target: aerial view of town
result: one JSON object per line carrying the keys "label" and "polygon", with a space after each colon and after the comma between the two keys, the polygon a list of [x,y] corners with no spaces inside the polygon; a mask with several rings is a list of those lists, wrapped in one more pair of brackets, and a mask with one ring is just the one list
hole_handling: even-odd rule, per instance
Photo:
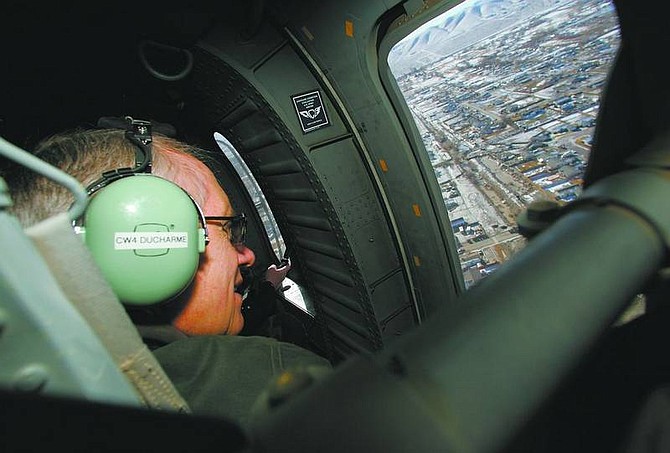
{"label": "aerial view of town", "polygon": [[[525,239],[518,233],[516,218],[532,200],[546,199],[568,204],[580,194],[583,175],[589,155],[601,93],[619,44],[619,29],[615,11],[609,0],[545,0],[547,7],[434,61],[394,73],[416,121],[438,181],[451,222],[467,288],[489,274],[525,245]],[[485,0],[468,0],[479,5],[479,13]],[[508,4],[522,3],[517,0],[508,0]]]}

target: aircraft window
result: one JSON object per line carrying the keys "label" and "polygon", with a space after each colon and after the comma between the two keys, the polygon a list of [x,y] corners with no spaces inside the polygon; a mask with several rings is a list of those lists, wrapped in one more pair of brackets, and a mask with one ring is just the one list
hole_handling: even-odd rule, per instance
{"label": "aircraft window", "polygon": [[286,248],[284,240],[274,217],[265,198],[263,193],[250,170],[234,147],[222,134],[215,132],[214,137],[215,141],[231,163],[240,177],[253,201],[257,210],[263,221],[264,227],[272,246],[274,252],[278,259],[283,258],[286,252]]}
{"label": "aircraft window", "polygon": [[283,294],[285,298],[296,306],[304,311],[311,316],[315,316],[315,310],[307,295],[299,285],[288,277],[287,276],[284,280]]}
{"label": "aircraft window", "polygon": [[545,199],[567,203],[579,196],[599,106],[599,97],[620,42],[619,27],[615,10],[611,0],[561,0],[549,2],[496,2],[485,0],[468,0],[423,25],[394,46],[388,57],[389,66],[417,124],[440,187],[456,241],[466,288],[491,273],[525,245],[525,240],[516,229],[516,217],[531,201]]}
{"label": "aircraft window", "polygon": [[[240,177],[252,199],[257,210],[263,222],[266,233],[269,239],[275,254],[278,259],[284,258],[286,253],[286,246],[278,225],[266,200],[263,193],[254,177],[252,173],[234,147],[222,134],[215,132],[214,137],[215,141],[231,163]],[[292,303],[304,311],[309,314],[314,315],[315,311],[307,296],[301,288],[292,280],[287,277],[284,281],[284,297]]]}

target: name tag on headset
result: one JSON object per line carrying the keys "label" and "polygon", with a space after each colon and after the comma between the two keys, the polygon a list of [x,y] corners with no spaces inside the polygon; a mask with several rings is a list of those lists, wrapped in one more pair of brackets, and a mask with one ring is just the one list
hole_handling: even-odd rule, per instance
{"label": "name tag on headset", "polygon": [[181,248],[188,248],[188,232],[117,232],[114,236],[114,250],[158,249]]}

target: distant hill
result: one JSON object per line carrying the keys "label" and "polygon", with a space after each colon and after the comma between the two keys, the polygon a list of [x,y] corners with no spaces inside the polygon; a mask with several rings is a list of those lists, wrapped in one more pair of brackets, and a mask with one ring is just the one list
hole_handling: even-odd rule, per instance
{"label": "distant hill", "polygon": [[396,78],[414,69],[433,62],[468,46],[524,19],[556,6],[576,1],[574,0],[467,0],[451,10],[429,22],[408,36],[392,49],[389,55],[389,64]]}

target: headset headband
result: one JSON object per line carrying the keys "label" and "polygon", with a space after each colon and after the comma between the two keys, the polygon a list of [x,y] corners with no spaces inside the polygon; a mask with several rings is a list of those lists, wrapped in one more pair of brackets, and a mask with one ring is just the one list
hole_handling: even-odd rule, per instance
{"label": "headset headband", "polygon": [[151,122],[143,120],[136,120],[129,116],[122,118],[115,118],[103,117],[98,120],[98,127],[107,128],[125,129],[125,138],[135,145],[135,168],[121,168],[107,171],[102,173],[102,177],[90,184],[86,189],[89,196],[101,188],[114,181],[123,177],[138,173],[151,173],[152,165],[152,127]]}

